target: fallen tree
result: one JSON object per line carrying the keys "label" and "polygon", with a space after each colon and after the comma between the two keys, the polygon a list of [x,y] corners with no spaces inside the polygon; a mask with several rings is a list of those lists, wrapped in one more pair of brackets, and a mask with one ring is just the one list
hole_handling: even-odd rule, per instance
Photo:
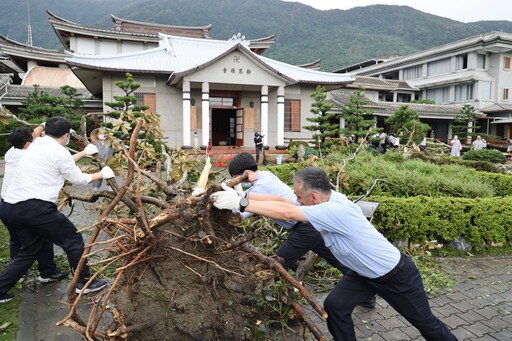
{"label": "fallen tree", "polygon": [[[284,299],[293,312],[294,318],[301,320],[317,340],[326,339],[311,320],[305,316],[300,304],[310,304],[320,317],[326,318],[326,314],[302,285],[285,271],[279,260],[264,254],[251,244],[258,231],[246,234],[239,228],[241,219],[239,214],[214,208],[209,199],[211,193],[221,189],[207,166],[197,182],[192,180],[194,162],[186,152],[176,150],[169,154],[163,152],[164,160],[157,160],[154,154],[148,153],[149,147],[139,136],[142,130],[149,139],[158,135],[156,115],[144,112],[134,113],[128,110],[119,116],[111,131],[129,133],[129,146],[121,139],[110,136],[116,154],[107,160],[95,159],[83,168],[94,171],[108,164],[116,173],[116,178],[107,180],[109,190],[74,193],[65,186],[59,199],[59,207],[77,200],[101,204],[101,212],[96,223],[80,230],[89,234],[82,257],[75,274],[79,274],[86,261],[94,272],[89,282],[99,277],[110,278],[110,286],[100,293],[90,294],[85,302],[82,294],[75,295],[78,275],[73,277],[67,292],[67,313],[57,324],[72,328],[89,340],[254,340],[261,334],[260,324],[275,317],[266,316],[264,290],[279,277],[285,288],[296,287],[298,294],[291,290],[285,290]],[[20,124],[34,124],[18,118],[6,110],[2,110],[0,117],[5,121],[13,119]],[[73,135],[87,145],[85,114],[81,126],[82,133]],[[151,162],[168,166],[160,173],[147,171]],[[205,191],[202,196],[196,197],[190,194],[199,184]],[[245,176],[227,181],[231,187],[246,180]],[[88,314],[82,316],[79,306],[90,306]],[[205,155],[205,166],[210,162]]]}
{"label": "fallen tree", "polygon": [[[129,149],[123,151],[128,166],[122,184],[109,180],[110,191],[75,194],[65,190],[68,199],[93,202],[99,198],[110,201],[95,225],[86,228],[92,231],[80,263],[79,268],[89,259],[99,254],[104,255],[101,260],[91,264],[96,271],[91,279],[101,276],[113,277],[112,283],[107,292],[97,295],[92,301],[93,306],[88,317],[79,316],[77,308],[83,297],[74,293],[78,277],[74,277],[68,291],[69,313],[58,324],[70,327],[81,333],[89,340],[123,340],[127,339],[162,340],[252,340],[258,332],[258,324],[266,318],[256,304],[261,298],[261,289],[278,274],[283,281],[299,290],[299,297],[287,297],[288,303],[292,308],[296,317],[304,323],[318,340],[325,339],[320,331],[304,314],[297,301],[305,298],[322,318],[326,318],[326,314],[301,284],[288,274],[277,259],[266,256],[249,244],[254,235],[244,235],[239,233],[240,216],[236,213],[216,210],[208,199],[212,191],[221,190],[219,185],[210,184],[202,197],[195,197],[158,179],[139,167],[134,160],[138,132],[142,126],[142,120],[138,120],[131,139]],[[148,180],[163,193],[179,193],[166,201],[143,194],[142,185]],[[109,216],[117,206],[123,206],[130,211],[125,218],[113,218]],[[112,322],[106,329],[100,330],[103,320],[110,313]],[[228,181],[228,185],[233,186],[246,180],[245,176]],[[109,237],[100,238],[102,234]]]}

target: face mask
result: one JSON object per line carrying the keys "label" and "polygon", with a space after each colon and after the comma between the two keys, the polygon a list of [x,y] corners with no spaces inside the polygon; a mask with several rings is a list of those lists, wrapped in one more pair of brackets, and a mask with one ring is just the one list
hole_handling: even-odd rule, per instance
{"label": "face mask", "polygon": [[98,134],[98,139],[101,140],[105,140],[106,138],[104,134]]}
{"label": "face mask", "polygon": [[67,146],[69,144],[70,140],[70,136],[68,136],[68,140],[67,138],[65,145]]}

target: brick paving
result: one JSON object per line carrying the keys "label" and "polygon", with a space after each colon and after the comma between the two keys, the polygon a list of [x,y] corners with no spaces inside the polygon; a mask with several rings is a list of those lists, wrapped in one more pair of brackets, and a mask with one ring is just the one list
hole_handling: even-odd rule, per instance
{"label": "brick paving", "polygon": [[[448,325],[459,340],[476,341],[512,340],[512,292],[511,288],[512,268],[512,256],[503,257],[463,258],[444,258],[438,260],[441,266],[455,282],[454,289],[429,300],[435,315]],[[68,281],[39,285],[36,290],[23,289],[20,310],[21,325],[16,341],[35,341],[52,340],[67,341],[86,340],[82,336],[68,327],[56,326],[55,323],[67,315],[68,310],[65,304]],[[353,315],[358,340],[384,341],[399,340],[425,340],[412,326],[382,299],[378,296],[376,309],[371,309],[357,307]],[[86,210],[91,204],[76,202],[70,218],[79,228],[91,225],[96,221],[97,214]],[[301,328],[281,330],[269,330],[268,340],[314,340],[311,335],[302,335]],[[328,339],[332,338],[327,329],[325,322],[319,319],[309,307],[304,307],[308,314]],[[86,312],[90,306],[85,301],[80,308],[81,316],[87,316]],[[323,302],[327,293],[316,293],[317,302]],[[75,190],[84,191],[92,190],[91,186],[77,186]],[[0,161],[0,171],[3,175],[3,167]],[[64,213],[69,215],[70,209],[66,208]]]}

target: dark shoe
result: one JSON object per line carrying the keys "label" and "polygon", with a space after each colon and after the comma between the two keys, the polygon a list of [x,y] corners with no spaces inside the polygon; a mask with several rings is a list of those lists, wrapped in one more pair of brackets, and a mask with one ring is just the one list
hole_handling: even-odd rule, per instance
{"label": "dark shoe", "polygon": [[75,291],[77,294],[84,293],[82,294],[87,294],[93,292],[99,291],[107,286],[108,282],[105,280],[95,280],[91,283],[90,283],[88,287],[84,289],[86,282],[78,282]]}
{"label": "dark shoe", "polygon": [[369,309],[373,309],[374,308],[376,304],[376,300],[374,296],[369,299],[359,304],[359,305]]}
{"label": "dark shoe", "polygon": [[63,271],[57,270],[57,272],[51,275],[47,275],[43,276],[41,274],[38,278],[38,281],[42,283],[47,283],[52,282],[59,281],[66,278],[68,274],[68,272],[67,271]]}
{"label": "dark shoe", "polygon": [[8,293],[0,295],[0,303],[6,303],[10,301],[14,298],[14,295],[10,293]]}

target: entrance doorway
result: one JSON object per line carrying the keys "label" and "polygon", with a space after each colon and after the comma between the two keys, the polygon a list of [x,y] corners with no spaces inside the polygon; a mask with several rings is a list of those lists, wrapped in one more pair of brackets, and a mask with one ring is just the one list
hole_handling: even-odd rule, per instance
{"label": "entrance doorway", "polygon": [[212,145],[217,146],[234,146],[236,143],[236,109],[224,109],[212,108],[212,130],[211,128],[212,136]]}

